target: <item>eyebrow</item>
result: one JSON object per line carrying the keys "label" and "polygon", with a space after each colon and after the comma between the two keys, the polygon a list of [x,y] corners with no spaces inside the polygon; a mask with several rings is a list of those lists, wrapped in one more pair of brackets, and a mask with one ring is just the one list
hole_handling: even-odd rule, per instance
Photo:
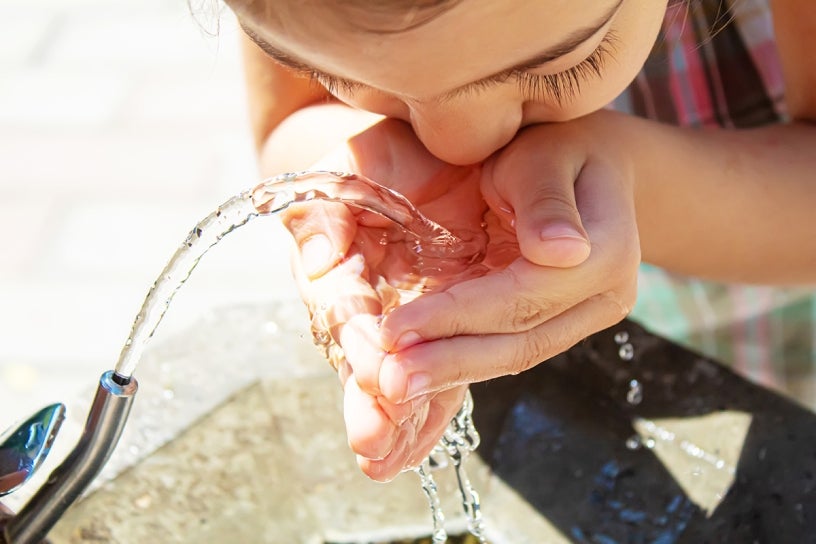
{"label": "eyebrow", "polygon": [[[457,93],[466,88],[488,82],[505,78],[512,73],[524,71],[539,67],[553,61],[574,51],[596,34],[599,30],[608,24],[618,11],[624,0],[618,0],[614,6],[593,24],[573,32],[559,43],[532,57],[510,67],[457,88],[444,93],[443,98]],[[248,26],[241,24],[242,29],[253,42],[268,55],[278,62],[290,68],[301,72],[320,73],[324,72],[275,47],[262,38]],[[340,80],[347,80],[347,78],[326,74]]]}

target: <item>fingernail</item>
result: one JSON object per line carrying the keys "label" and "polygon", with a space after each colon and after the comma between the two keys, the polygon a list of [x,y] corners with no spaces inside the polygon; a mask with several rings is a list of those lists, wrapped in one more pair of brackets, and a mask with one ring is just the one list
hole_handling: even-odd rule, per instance
{"label": "fingernail", "polygon": [[407,331],[400,336],[394,346],[394,351],[399,351],[406,348],[422,342],[423,338],[415,331]]}
{"label": "fingernail", "polygon": [[304,272],[311,278],[319,276],[326,272],[331,265],[334,254],[334,250],[330,241],[326,235],[318,234],[310,237],[304,241],[300,248],[301,258],[303,265]]}
{"label": "fingernail", "polygon": [[420,395],[427,393],[432,380],[431,375],[424,372],[418,372],[411,375],[408,380],[408,387],[406,393],[406,399],[412,399]]}
{"label": "fingernail", "polygon": [[431,375],[426,372],[416,372],[408,374],[402,364],[392,355],[387,355],[383,360],[380,368],[379,381],[380,392],[390,402],[397,404],[405,403],[423,394],[427,393],[432,381]]}
{"label": "fingernail", "polygon": [[539,235],[542,240],[561,239],[569,238],[572,239],[579,239],[586,242],[586,236],[575,228],[573,225],[563,222],[557,222],[546,226],[540,231]]}

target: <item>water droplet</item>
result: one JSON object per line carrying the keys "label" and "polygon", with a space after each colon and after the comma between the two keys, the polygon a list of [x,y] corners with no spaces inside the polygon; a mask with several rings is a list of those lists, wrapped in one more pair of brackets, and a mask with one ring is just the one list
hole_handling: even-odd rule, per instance
{"label": "water droplet", "polygon": [[618,352],[619,356],[622,360],[629,361],[633,359],[634,355],[634,349],[632,344],[626,343],[621,345]]}
{"label": "water droplet", "polygon": [[165,388],[162,392],[162,397],[167,400],[171,400],[174,398],[175,394],[173,389],[169,388]]}
{"label": "water droplet", "polygon": [[639,450],[642,445],[641,439],[638,435],[634,435],[627,439],[626,444],[627,449],[632,450]]}
{"label": "water droplet", "polygon": [[629,382],[629,390],[626,396],[627,402],[632,405],[637,405],[641,403],[643,397],[643,393],[642,386],[639,381],[634,379]]}
{"label": "water droplet", "polygon": [[628,342],[629,338],[629,333],[626,331],[620,331],[615,334],[614,339],[617,344],[620,345]]}
{"label": "water droplet", "polygon": [[644,442],[643,440],[643,445],[648,449],[652,449],[656,446],[656,442],[654,438],[650,437],[648,437]]}

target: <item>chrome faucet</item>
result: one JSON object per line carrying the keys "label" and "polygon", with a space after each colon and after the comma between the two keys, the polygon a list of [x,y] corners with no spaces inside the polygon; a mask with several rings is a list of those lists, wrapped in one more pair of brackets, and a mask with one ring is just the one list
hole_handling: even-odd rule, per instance
{"label": "chrome faucet", "polygon": [[[131,377],[124,378],[113,371],[107,371],[102,375],[81,436],[75,447],[16,515],[0,511],[0,544],[36,544],[41,542],[64,513],[83,492],[99,473],[115,448],[126,422],[138,387],[136,380]],[[61,404],[54,404],[41,410],[20,424],[0,436],[0,497],[13,492],[25,483],[40,466],[50,451],[51,446],[64,418],[66,408]]]}

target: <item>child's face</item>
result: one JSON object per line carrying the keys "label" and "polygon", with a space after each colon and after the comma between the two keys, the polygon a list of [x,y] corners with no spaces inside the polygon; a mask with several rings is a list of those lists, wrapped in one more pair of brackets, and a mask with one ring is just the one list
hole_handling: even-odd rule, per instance
{"label": "child's face", "polygon": [[[304,2],[297,0],[229,0],[244,28],[268,53],[294,68],[317,76],[340,100],[366,110],[409,121],[428,150],[449,163],[466,164],[480,161],[509,142],[519,129],[532,123],[572,119],[604,107],[628,85],[641,68],[655,40],[666,9],[667,0],[461,0],[438,12],[417,27],[402,23],[406,9],[375,7],[376,16],[365,5],[387,6],[389,2]],[[346,3],[363,7],[337,8]]]}

